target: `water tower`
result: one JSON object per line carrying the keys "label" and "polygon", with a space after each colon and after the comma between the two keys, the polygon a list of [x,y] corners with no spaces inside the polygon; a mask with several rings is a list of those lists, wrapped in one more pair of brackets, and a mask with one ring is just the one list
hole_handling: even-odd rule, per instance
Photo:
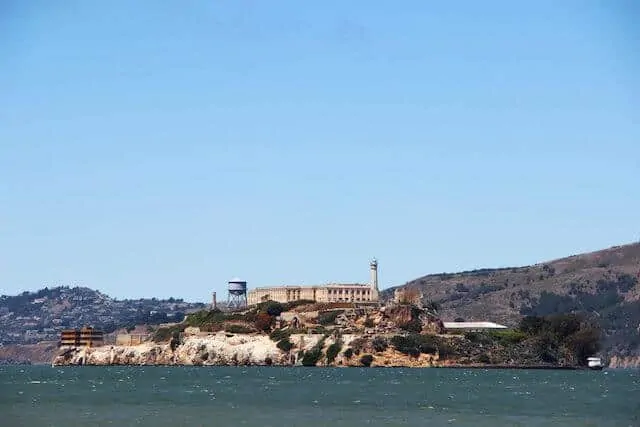
{"label": "water tower", "polygon": [[238,309],[243,308],[247,306],[247,282],[236,278],[234,278],[228,282],[228,309]]}

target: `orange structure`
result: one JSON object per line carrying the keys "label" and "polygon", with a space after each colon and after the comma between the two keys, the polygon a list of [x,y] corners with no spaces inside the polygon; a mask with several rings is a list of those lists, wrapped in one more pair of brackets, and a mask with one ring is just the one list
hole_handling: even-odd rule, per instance
{"label": "orange structure", "polygon": [[60,346],[73,346],[77,347],[82,346],[94,347],[103,345],[104,339],[104,335],[102,331],[96,330],[91,327],[84,327],[80,329],[62,330],[60,337]]}

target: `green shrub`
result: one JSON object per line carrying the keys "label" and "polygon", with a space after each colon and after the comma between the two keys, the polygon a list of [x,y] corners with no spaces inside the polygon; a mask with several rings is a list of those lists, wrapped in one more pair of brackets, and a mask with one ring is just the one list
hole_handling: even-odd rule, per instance
{"label": "green shrub", "polygon": [[490,364],[491,362],[491,361],[490,357],[486,354],[482,354],[478,357],[478,361],[481,363],[486,364]]}
{"label": "green shrub", "polygon": [[304,355],[302,359],[302,365],[306,367],[315,366],[321,357],[322,353],[321,349],[317,349],[315,348],[313,349],[308,351],[304,353]]}
{"label": "green shrub", "polygon": [[373,349],[377,352],[381,352],[385,351],[388,347],[388,342],[386,338],[379,336],[378,336],[373,339],[371,344]]}
{"label": "green shrub", "polygon": [[304,352],[302,359],[302,365],[307,367],[311,366],[315,366],[322,356],[322,349],[324,345],[324,339],[321,339],[311,350]]}
{"label": "green shrub", "polygon": [[233,325],[228,325],[225,329],[225,331],[229,333],[242,334],[247,334],[255,331],[253,329],[243,325],[235,324],[231,324]]}
{"label": "green shrub", "polygon": [[527,338],[527,334],[521,331],[517,330],[501,330],[497,331],[493,331],[488,334],[502,345],[518,344]]}
{"label": "green shrub", "polygon": [[400,336],[400,335],[392,337],[391,344],[399,351],[405,354],[417,357],[420,353],[431,354],[442,351],[446,346],[444,340],[432,335],[410,334],[406,336]]}
{"label": "green shrub", "polygon": [[276,301],[271,300],[258,304],[258,312],[266,313],[272,317],[276,317],[280,315],[285,309],[283,304]]}
{"label": "green shrub", "polygon": [[332,311],[327,311],[319,314],[317,322],[321,325],[325,326],[334,324],[336,319],[340,314],[344,313],[344,310],[334,310]]}
{"label": "green shrub", "polygon": [[497,340],[493,336],[487,333],[483,332],[465,332],[464,335],[466,339],[474,343],[479,344],[486,344],[488,345],[493,343]]}
{"label": "green shrub", "polygon": [[279,349],[283,351],[288,352],[293,348],[293,344],[291,342],[288,337],[286,337],[278,342],[276,345]]}
{"label": "green shrub", "polygon": [[373,356],[369,354],[365,354],[360,358],[360,362],[363,366],[367,367],[371,366],[371,365],[373,361]]}
{"label": "green shrub", "polygon": [[406,336],[397,335],[391,338],[391,343],[399,352],[410,355],[420,354],[419,346],[420,348],[420,336],[415,334],[411,334]]}
{"label": "green shrub", "polygon": [[330,331],[324,327],[322,326],[317,326],[319,327],[312,328],[308,330],[310,333],[315,334],[321,334],[326,335],[330,333]]}
{"label": "green shrub", "polygon": [[438,353],[440,358],[442,359],[446,359],[456,354],[453,348],[445,341],[441,339],[440,339],[438,343]]}
{"label": "green shrub", "polygon": [[176,350],[177,347],[181,344],[179,332],[174,332],[171,339],[170,343],[170,347],[172,351],[172,352]]}
{"label": "green shrub", "polygon": [[418,319],[417,318],[409,321],[403,324],[399,325],[400,328],[409,332],[420,333],[422,330],[422,322]]}
{"label": "green shrub", "polygon": [[284,311],[289,311],[299,306],[313,304],[316,302],[312,300],[303,300],[305,299],[301,300],[291,301],[283,304]]}
{"label": "green shrub", "polygon": [[339,353],[342,347],[342,343],[339,341],[335,343],[330,345],[327,350],[326,354],[328,363],[332,363],[335,359]]}
{"label": "green shrub", "polygon": [[179,333],[184,330],[184,326],[180,325],[175,325],[170,327],[164,328],[159,328],[154,334],[152,338],[152,342],[166,342],[170,340],[175,333]]}
{"label": "green shrub", "polygon": [[359,355],[361,351],[365,348],[368,342],[367,338],[362,337],[361,338],[357,338],[352,341],[351,344],[353,351],[356,355]]}
{"label": "green shrub", "polygon": [[373,328],[375,326],[373,320],[373,319],[367,317],[364,322],[364,326],[367,328]]}
{"label": "green shrub", "polygon": [[343,353],[344,357],[348,359],[350,359],[353,355],[354,354],[353,349],[349,347]]}
{"label": "green shrub", "polygon": [[436,336],[428,335],[423,335],[425,336],[420,336],[420,340],[418,348],[421,353],[428,354],[434,354],[438,352],[439,346],[439,341]]}
{"label": "green shrub", "polygon": [[275,329],[270,335],[271,341],[272,339],[275,343],[285,338],[289,338],[291,334],[291,331],[289,330]]}

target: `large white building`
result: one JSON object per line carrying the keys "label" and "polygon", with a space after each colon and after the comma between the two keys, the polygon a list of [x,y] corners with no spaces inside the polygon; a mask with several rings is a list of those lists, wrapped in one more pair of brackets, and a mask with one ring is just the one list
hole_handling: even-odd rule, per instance
{"label": "large white building", "polygon": [[309,286],[293,285],[287,285],[267,287],[261,287],[253,289],[248,292],[248,305],[255,305],[261,302],[269,300],[277,301],[283,303],[300,300],[308,300],[318,302],[377,302],[379,297],[378,280],[378,274],[377,272],[378,264],[375,258],[370,264],[370,283],[366,284],[350,284],[334,283],[322,285]]}

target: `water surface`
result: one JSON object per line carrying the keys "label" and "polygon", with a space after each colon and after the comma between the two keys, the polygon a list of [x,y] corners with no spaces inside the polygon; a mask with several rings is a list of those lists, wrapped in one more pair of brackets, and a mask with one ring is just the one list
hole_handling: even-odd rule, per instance
{"label": "water surface", "polygon": [[640,371],[623,370],[589,371],[464,370],[454,369],[414,369],[226,367],[80,367],[12,366],[0,368],[0,425],[4,427],[23,426],[35,427],[114,426],[255,426],[266,427],[299,426],[311,427],[320,426],[568,426],[640,426]]}

